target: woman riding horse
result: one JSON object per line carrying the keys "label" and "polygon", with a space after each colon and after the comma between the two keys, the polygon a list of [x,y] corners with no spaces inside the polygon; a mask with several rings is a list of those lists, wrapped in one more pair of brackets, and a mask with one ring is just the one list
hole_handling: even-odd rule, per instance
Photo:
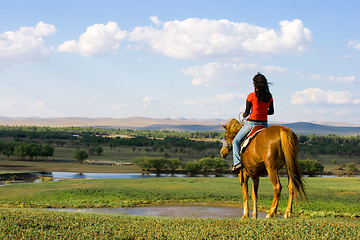
{"label": "woman riding horse", "polygon": [[[288,176],[288,184],[289,196],[287,208],[284,217],[286,218],[291,217],[293,197],[297,200],[299,196],[306,199],[305,185],[298,167],[297,151],[298,147],[298,139],[294,132],[284,126],[272,125],[258,133],[254,139],[249,143],[242,155],[242,161],[243,167],[238,175],[242,184],[243,205],[244,207],[243,218],[249,217],[248,188],[248,180],[251,178],[253,182],[252,190],[253,210],[253,218],[257,218],[257,197],[259,182],[259,177],[268,175],[273,186],[274,198],[269,212],[266,217],[269,218],[275,218],[280,195],[282,187],[279,178],[278,171],[285,165]],[[231,150],[232,146],[233,140],[239,131],[243,126],[237,119],[232,119],[223,126],[225,130],[225,135],[222,141],[223,145],[220,152],[221,156],[225,158]]]}
{"label": "woman riding horse", "polygon": [[267,119],[267,115],[271,115],[274,114],[274,108],[272,96],[269,90],[268,82],[265,76],[259,73],[253,77],[253,82],[254,88],[254,92],[249,94],[246,100],[246,109],[243,115],[243,119],[249,116],[244,125],[237,134],[233,140],[233,164],[232,172],[238,174],[242,166],[241,155],[239,154],[240,150],[240,146],[242,142],[249,133],[254,126],[261,125],[268,128]]}
{"label": "woman riding horse", "polygon": [[[275,125],[267,127],[267,116],[274,113],[273,101],[266,78],[262,74],[257,74],[253,80],[255,92],[249,94],[246,104],[246,110],[242,117],[246,117],[250,114],[249,118],[244,125],[235,119],[232,119],[223,126],[225,130],[225,135],[222,141],[223,145],[220,153],[222,157],[226,157],[232,148],[233,152],[234,162],[233,172],[238,174],[242,184],[243,206],[244,204],[243,218],[249,218],[248,187],[248,181],[251,177],[253,181],[252,197],[253,203],[253,218],[257,218],[257,197],[259,182],[259,177],[268,175],[273,186],[274,198],[270,209],[267,218],[275,218],[282,186],[279,178],[278,171],[285,165],[288,176],[288,184],[289,196],[287,208],[284,217],[286,218],[291,217],[293,197],[296,201],[298,197],[306,199],[305,185],[298,167],[297,151],[298,147],[298,139],[295,133],[288,128]],[[267,128],[259,132],[247,146],[240,158],[239,147],[240,143],[245,137],[254,125],[263,125]]]}

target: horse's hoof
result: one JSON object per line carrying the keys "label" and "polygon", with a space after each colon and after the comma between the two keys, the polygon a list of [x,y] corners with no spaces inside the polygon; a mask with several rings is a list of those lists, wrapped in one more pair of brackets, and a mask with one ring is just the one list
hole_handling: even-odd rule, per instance
{"label": "horse's hoof", "polygon": [[276,214],[271,214],[273,215],[267,214],[265,218],[269,219],[272,218],[277,218]]}
{"label": "horse's hoof", "polygon": [[245,215],[243,215],[241,219],[242,220],[249,219],[249,216]]}
{"label": "horse's hoof", "polygon": [[257,216],[253,216],[252,219],[255,219],[253,220],[257,219]]}
{"label": "horse's hoof", "polygon": [[291,218],[291,213],[285,213],[284,218]]}

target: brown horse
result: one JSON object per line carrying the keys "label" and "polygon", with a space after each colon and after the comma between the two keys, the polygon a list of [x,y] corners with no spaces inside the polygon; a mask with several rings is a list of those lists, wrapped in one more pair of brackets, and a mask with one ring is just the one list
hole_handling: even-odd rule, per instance
{"label": "brown horse", "polygon": [[[253,219],[257,218],[257,195],[259,183],[259,177],[268,175],[273,186],[274,198],[270,209],[267,218],[275,218],[282,186],[279,179],[278,172],[285,164],[288,176],[288,182],[289,196],[287,208],[284,217],[287,218],[291,217],[293,197],[296,201],[299,195],[301,199],[306,198],[305,185],[302,179],[298,166],[297,154],[298,140],[297,136],[288,128],[281,126],[273,125],[258,133],[256,137],[250,142],[242,156],[243,168],[238,175],[242,184],[242,189],[244,209],[242,218],[249,218],[248,187],[248,179],[251,178],[253,182],[252,196],[253,206]],[[243,125],[235,119],[232,119],[222,127],[226,130],[221,151],[221,156],[225,158],[231,150],[233,140],[240,129]]]}

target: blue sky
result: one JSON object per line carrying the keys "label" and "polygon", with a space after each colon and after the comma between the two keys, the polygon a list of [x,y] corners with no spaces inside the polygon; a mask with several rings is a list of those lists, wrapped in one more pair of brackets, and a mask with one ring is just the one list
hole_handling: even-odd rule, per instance
{"label": "blue sky", "polygon": [[237,116],[244,108],[247,94],[253,91],[252,78],[257,72],[263,73],[272,84],[270,89],[274,97],[275,113],[269,120],[279,122],[317,121],[346,122],[360,124],[360,28],[359,1],[216,1],[212,0],[152,1],[117,1],[113,0],[87,1],[80,0],[74,1],[22,1],[0,1],[0,115],[11,117],[105,117],[122,118],[134,116],[165,118],[229,119]]}

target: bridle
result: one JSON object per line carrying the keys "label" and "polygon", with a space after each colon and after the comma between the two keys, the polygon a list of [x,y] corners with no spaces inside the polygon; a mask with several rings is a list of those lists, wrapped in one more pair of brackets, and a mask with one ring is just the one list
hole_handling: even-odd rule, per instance
{"label": "bridle", "polygon": [[232,146],[232,144],[228,142],[227,137],[226,139],[225,135],[221,141],[221,143],[222,143],[224,148],[229,151],[231,150]]}
{"label": "bridle", "polygon": [[[228,138],[227,140],[226,136],[224,136],[221,141],[221,144],[222,142],[224,148],[229,151],[232,149],[232,143],[229,143]],[[242,126],[246,125],[245,124],[245,120],[246,119],[242,118],[243,114],[243,112],[240,112],[239,117],[239,121]]]}

